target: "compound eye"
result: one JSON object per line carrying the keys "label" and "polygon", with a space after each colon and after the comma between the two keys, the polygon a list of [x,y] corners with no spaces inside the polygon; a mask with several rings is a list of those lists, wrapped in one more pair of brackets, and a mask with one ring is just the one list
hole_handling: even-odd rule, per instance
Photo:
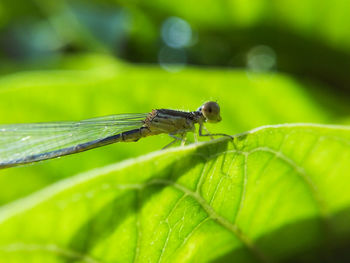
{"label": "compound eye", "polygon": [[219,106],[216,102],[210,101],[211,102],[206,102],[201,108],[202,113],[208,122],[213,122],[213,123],[221,121],[220,111],[220,107]]}

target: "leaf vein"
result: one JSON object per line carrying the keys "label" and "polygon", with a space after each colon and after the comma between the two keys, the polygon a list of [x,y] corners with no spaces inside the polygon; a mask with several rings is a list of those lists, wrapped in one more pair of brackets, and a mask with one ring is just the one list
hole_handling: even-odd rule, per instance
{"label": "leaf vein", "polygon": [[160,184],[168,186],[172,186],[177,189],[181,191],[195,199],[202,207],[207,214],[208,214],[210,218],[216,221],[225,228],[236,236],[255,256],[263,262],[267,261],[266,257],[253,243],[248,237],[244,235],[242,231],[234,224],[225,218],[216,213],[216,212],[198,192],[194,192],[186,187],[175,182],[167,179],[154,179],[147,184],[149,185]]}

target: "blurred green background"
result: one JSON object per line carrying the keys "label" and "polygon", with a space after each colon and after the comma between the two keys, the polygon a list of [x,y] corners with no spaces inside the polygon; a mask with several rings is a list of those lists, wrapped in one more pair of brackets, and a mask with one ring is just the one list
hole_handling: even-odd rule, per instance
{"label": "blurred green background", "polygon": [[[217,100],[222,109],[223,123],[208,126],[209,131],[233,134],[263,125],[296,122],[350,124],[350,29],[350,2],[345,0],[325,1],[308,0],[304,1],[233,0],[219,1],[162,1],[158,0],[142,1],[124,1],[120,0],[88,1],[1,0],[0,5],[0,123],[38,122],[43,121],[76,120],[111,114],[135,112],[147,112],[154,108],[172,108],[186,110],[194,110],[207,100]],[[86,170],[159,149],[171,140],[165,135],[142,140],[137,143],[113,145],[71,156],[27,166],[0,171],[0,205],[24,196],[58,180]]]}

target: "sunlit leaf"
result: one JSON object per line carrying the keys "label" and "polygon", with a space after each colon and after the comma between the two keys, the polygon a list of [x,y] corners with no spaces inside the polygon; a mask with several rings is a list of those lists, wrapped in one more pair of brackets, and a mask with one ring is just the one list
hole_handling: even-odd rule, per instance
{"label": "sunlit leaf", "polygon": [[[217,100],[221,108],[222,122],[217,124],[208,124],[207,128],[212,132],[228,133],[232,134],[246,131],[262,125],[292,122],[310,122],[323,123],[335,121],[334,113],[323,107],[311,94],[304,91],[304,85],[284,75],[275,74],[256,74],[232,70],[215,70],[192,68],[176,73],[167,72],[157,67],[133,66],[122,64],[107,56],[90,55],[67,58],[54,67],[61,70],[54,70],[23,72],[0,77],[0,123],[43,122],[68,120],[72,121],[113,114],[150,112],[154,108],[165,108],[187,110],[196,110],[204,101]],[[143,139],[135,143],[120,143],[74,155],[37,164],[0,171],[0,204],[16,199],[58,180],[73,174],[160,149],[172,140],[166,134]]]}
{"label": "sunlit leaf", "polygon": [[59,262],[66,261],[89,262],[197,262],[213,261],[258,262],[295,259],[307,252],[310,260],[320,260],[324,254],[331,255],[337,240],[350,237],[350,226],[345,218],[349,218],[350,196],[348,190],[350,186],[350,127],[304,124],[290,124],[264,127],[236,136],[233,142],[227,138],[158,152],[117,164],[108,166],[71,177],[23,199],[2,207],[0,211],[0,262]]}

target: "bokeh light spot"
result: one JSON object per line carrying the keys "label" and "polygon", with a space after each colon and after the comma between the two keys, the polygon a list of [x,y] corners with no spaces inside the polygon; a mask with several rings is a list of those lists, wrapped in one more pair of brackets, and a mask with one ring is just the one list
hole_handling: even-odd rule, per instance
{"label": "bokeh light spot", "polygon": [[177,72],[181,70],[186,66],[187,58],[186,53],[184,49],[177,49],[165,46],[159,51],[158,56],[158,60],[161,67],[166,70],[170,72]]}
{"label": "bokeh light spot", "polygon": [[248,53],[247,56],[247,67],[250,71],[257,72],[263,72],[270,71],[274,69],[276,65],[276,55],[273,49],[268,46],[262,45],[261,45],[253,47]]}
{"label": "bokeh light spot", "polygon": [[161,34],[162,38],[166,45],[173,48],[181,48],[189,46],[191,44],[192,36],[192,30],[190,25],[184,20],[180,18],[176,17],[171,17],[167,19],[166,19],[163,24],[161,30]]}

